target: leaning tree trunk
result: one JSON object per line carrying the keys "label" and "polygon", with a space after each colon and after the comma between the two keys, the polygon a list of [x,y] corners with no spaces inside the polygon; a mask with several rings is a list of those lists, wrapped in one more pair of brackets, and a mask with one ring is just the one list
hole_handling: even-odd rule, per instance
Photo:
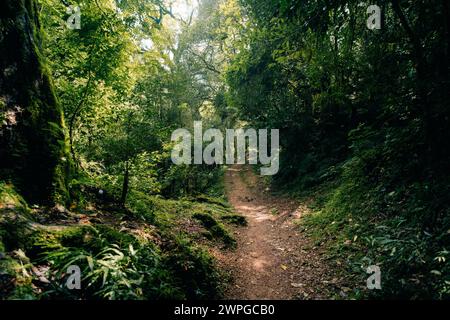
{"label": "leaning tree trunk", "polygon": [[70,167],[68,160],[68,144],[65,132],[63,113],[54,93],[53,86],[44,59],[41,46],[41,33],[38,16],[36,0],[1,0],[0,5],[0,180],[12,181],[26,199],[33,203],[50,203],[68,200],[67,183]]}
{"label": "leaning tree trunk", "polygon": [[126,161],[125,166],[124,179],[123,184],[121,198],[120,203],[124,208],[126,204],[126,201],[129,189],[129,182],[130,166],[128,161]]}

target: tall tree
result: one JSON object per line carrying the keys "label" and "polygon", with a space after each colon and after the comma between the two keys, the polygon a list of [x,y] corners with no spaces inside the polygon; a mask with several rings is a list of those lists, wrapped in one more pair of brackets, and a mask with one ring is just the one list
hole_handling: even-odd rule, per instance
{"label": "tall tree", "polygon": [[0,3],[0,97],[1,119],[0,134],[0,178],[12,181],[29,201],[37,203],[50,203],[56,201],[64,201],[68,199],[67,182],[70,167],[67,159],[68,144],[66,139],[63,113],[54,93],[53,86],[42,52],[41,41],[41,33],[36,0],[5,0]]}

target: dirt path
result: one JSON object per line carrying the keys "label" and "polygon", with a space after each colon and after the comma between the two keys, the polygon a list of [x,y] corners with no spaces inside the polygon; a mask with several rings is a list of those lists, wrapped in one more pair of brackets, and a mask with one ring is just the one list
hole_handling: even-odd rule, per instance
{"label": "dirt path", "polygon": [[260,178],[256,176],[248,166],[234,166],[227,172],[225,180],[228,198],[230,202],[238,212],[246,217],[248,221],[248,227],[236,229],[235,234],[238,241],[237,249],[224,254],[220,259],[225,268],[229,270],[233,279],[226,292],[226,299],[268,299],[279,300],[302,299],[330,299],[338,281],[330,272],[319,247],[315,247],[311,240],[304,235],[296,223],[301,216],[307,212],[307,208],[292,200],[271,196],[269,190],[263,188]]}

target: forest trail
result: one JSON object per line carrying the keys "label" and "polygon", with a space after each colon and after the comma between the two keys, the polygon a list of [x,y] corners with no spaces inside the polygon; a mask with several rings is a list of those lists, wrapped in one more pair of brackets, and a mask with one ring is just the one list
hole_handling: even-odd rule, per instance
{"label": "forest trail", "polygon": [[332,294],[330,290],[338,287],[338,280],[331,275],[321,248],[314,246],[313,242],[301,231],[297,223],[301,216],[308,212],[308,208],[291,199],[272,196],[269,189],[265,187],[259,177],[254,174],[251,167],[236,165],[228,170],[225,179],[225,183],[228,199],[237,212],[245,216],[249,226],[235,230],[237,242],[237,249],[224,254],[218,259],[224,268],[230,272],[232,281],[225,292],[225,299],[279,300],[304,299],[330,299]]}

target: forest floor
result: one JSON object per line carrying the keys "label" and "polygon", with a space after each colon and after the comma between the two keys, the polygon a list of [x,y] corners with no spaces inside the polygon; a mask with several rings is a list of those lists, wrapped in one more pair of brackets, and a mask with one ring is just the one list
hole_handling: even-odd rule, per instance
{"label": "forest floor", "polygon": [[272,195],[270,189],[265,186],[262,179],[255,175],[250,167],[237,165],[230,168],[225,177],[225,183],[228,200],[237,212],[245,216],[248,222],[248,226],[234,230],[237,241],[237,250],[217,253],[220,266],[229,272],[232,280],[225,292],[225,299],[254,299],[281,300],[304,299],[329,299],[338,297],[340,282],[335,272],[330,268],[323,248],[316,244],[299,227],[302,217],[309,212],[307,206],[294,200],[279,196]]}

